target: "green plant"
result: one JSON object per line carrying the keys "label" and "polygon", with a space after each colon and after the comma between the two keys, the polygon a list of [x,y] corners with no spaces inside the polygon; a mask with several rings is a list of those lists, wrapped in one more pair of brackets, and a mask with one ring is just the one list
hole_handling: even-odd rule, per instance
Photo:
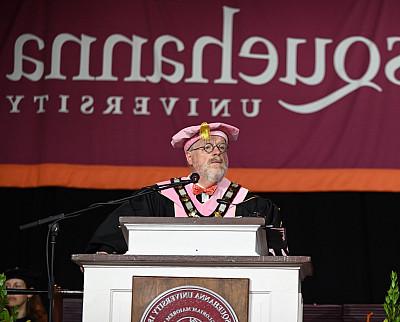
{"label": "green plant", "polygon": [[385,298],[385,303],[383,304],[386,315],[386,320],[385,318],[384,322],[400,322],[400,308],[399,291],[399,287],[397,277],[397,273],[393,271],[392,270],[391,277],[391,282],[390,287]]}
{"label": "green plant", "polygon": [[7,306],[8,302],[7,297],[7,292],[5,284],[6,280],[6,276],[4,274],[0,274],[0,321],[3,322],[15,322],[17,317],[17,311],[15,307],[8,309]]}

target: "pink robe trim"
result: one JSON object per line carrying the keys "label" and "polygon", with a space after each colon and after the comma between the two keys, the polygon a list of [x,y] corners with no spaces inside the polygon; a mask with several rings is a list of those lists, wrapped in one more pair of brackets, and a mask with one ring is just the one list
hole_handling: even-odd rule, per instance
{"label": "pink robe trim", "polygon": [[[197,210],[204,216],[210,216],[216,209],[219,204],[216,199],[222,199],[225,192],[228,188],[231,182],[227,178],[223,178],[219,184],[218,183],[217,189],[210,199],[204,203],[199,202],[192,192],[192,188],[193,184],[186,185],[186,190],[189,197],[192,201]],[[178,195],[174,189],[170,188],[162,191],[160,193],[169,199],[174,202],[175,217],[187,217],[185,210],[182,205]],[[241,187],[233,201],[233,203],[238,203],[244,200],[249,190]],[[224,217],[234,217],[236,208],[234,205],[230,205],[229,208]],[[164,184],[170,181],[164,181],[157,184]],[[188,179],[188,177],[184,177],[181,179]]]}

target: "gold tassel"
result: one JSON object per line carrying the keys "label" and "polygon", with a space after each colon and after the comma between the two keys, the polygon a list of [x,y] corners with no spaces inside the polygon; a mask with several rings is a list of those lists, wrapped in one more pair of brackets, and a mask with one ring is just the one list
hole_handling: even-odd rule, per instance
{"label": "gold tassel", "polygon": [[210,137],[210,128],[207,122],[203,122],[200,127],[199,134],[201,138],[205,141],[209,141]]}

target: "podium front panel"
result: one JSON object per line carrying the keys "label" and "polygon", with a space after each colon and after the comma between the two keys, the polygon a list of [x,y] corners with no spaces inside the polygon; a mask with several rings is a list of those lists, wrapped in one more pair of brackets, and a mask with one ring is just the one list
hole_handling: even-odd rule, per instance
{"label": "podium front panel", "polygon": [[[252,259],[247,262],[243,257],[233,258],[223,258],[206,266],[207,260],[201,261],[202,266],[190,265],[190,258],[184,263],[178,261],[172,266],[173,260],[167,260],[162,263],[156,261],[151,265],[143,265],[149,261],[140,261],[131,260],[123,255],[77,255],[75,261],[84,266],[85,271],[84,286],[84,298],[83,321],[105,320],[105,316],[109,322],[131,322],[132,292],[132,276],[187,277],[214,278],[249,278],[249,312],[248,316],[250,322],[300,322],[302,318],[301,285],[301,276],[308,274],[301,273],[310,262],[309,258],[304,257],[293,260],[289,258],[265,258],[260,260]],[[118,257],[123,261],[117,261]]]}

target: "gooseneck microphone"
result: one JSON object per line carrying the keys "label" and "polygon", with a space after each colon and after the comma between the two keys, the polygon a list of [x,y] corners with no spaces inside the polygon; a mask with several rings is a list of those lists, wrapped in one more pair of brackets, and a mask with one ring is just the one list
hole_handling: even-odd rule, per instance
{"label": "gooseneck microphone", "polygon": [[196,183],[199,181],[200,177],[201,176],[197,173],[192,173],[189,177],[189,179],[187,179],[181,180],[159,185],[157,184],[154,185],[146,188],[148,188],[154,191],[159,191],[171,188],[178,186],[183,186],[192,183]]}
{"label": "gooseneck microphone", "polygon": [[108,205],[119,204],[134,198],[148,194],[179,186],[184,186],[193,183],[197,183],[201,176],[197,173],[192,173],[189,177],[189,179],[180,180],[163,184],[156,184],[149,186],[143,188],[136,193],[130,196],[123,198],[106,202],[95,203],[89,206],[89,208],[95,208],[101,206]]}

